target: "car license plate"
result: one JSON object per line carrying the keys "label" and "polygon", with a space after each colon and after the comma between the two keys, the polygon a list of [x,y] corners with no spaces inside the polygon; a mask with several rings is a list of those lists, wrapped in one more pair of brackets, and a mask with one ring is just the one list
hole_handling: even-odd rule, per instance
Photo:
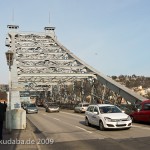
{"label": "car license plate", "polygon": [[116,125],[121,125],[125,123],[121,121],[116,123],[118,124]]}

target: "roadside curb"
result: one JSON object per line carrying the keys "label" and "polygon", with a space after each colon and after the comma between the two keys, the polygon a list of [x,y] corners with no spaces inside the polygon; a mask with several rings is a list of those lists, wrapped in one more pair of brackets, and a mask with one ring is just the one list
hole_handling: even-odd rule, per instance
{"label": "roadside curb", "polygon": [[[27,119],[27,127],[30,132],[31,130],[31,133],[34,139],[34,141],[37,141],[37,139],[34,133],[32,132],[34,132],[33,129],[33,124],[31,123],[29,119]],[[40,146],[36,143],[38,142],[35,142],[36,146],[38,150],[41,150]]]}
{"label": "roadside curb", "polygon": [[37,131],[36,127],[27,119],[26,120],[26,125],[27,123],[26,129],[13,129],[10,134],[9,131],[5,128],[4,127],[3,134],[3,141],[1,141],[0,145],[0,149],[5,150],[3,149],[14,150],[31,149],[37,150],[41,150],[41,148],[39,144],[38,143],[37,138],[35,134],[35,131]]}

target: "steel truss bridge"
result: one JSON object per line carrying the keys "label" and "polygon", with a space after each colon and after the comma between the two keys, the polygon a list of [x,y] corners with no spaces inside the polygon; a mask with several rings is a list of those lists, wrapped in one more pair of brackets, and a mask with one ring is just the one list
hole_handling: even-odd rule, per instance
{"label": "steel truss bridge", "polygon": [[70,102],[72,103],[77,101],[88,101],[92,103],[96,103],[100,102],[103,103],[108,102],[115,103],[119,103],[122,98],[129,103],[133,104],[137,102],[145,100],[145,98],[135,93],[129,89],[122,85],[116,82],[109,77],[103,74],[87,64],[81,60],[59,42],[55,34],[55,27],[44,27],[45,32],[41,33],[23,32],[18,31],[19,26],[13,25],[8,25],[9,31],[7,36],[5,45],[14,53],[13,65],[11,70],[12,86],[12,90],[19,91],[20,95],[26,93],[33,93],[38,95],[43,95],[50,100],[55,101],[64,102],[62,103]]}

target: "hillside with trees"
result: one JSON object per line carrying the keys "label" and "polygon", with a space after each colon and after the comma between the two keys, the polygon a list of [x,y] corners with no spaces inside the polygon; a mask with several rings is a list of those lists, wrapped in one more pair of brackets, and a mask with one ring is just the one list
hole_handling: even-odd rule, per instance
{"label": "hillside with trees", "polygon": [[133,75],[132,76],[126,75],[119,75],[121,76],[116,77],[118,76],[112,76],[111,78],[117,82],[118,82],[123,85],[129,88],[134,90],[136,93],[136,89],[139,87],[140,87],[148,93],[144,96],[149,99],[150,99],[150,77],[139,76]]}

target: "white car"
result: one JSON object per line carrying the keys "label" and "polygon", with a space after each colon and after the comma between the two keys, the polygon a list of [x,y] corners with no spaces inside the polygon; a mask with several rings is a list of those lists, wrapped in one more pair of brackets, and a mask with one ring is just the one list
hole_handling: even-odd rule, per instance
{"label": "white car", "polygon": [[103,131],[105,128],[118,129],[118,128],[121,129],[125,128],[128,129],[132,126],[132,121],[129,115],[126,114],[121,111],[117,106],[109,104],[99,104],[95,105],[89,105],[85,113],[85,124],[88,125],[94,125],[99,126],[99,129]]}
{"label": "white car", "polygon": [[89,103],[79,103],[76,107],[75,105],[74,112],[78,112],[81,113],[86,111],[89,105]]}

